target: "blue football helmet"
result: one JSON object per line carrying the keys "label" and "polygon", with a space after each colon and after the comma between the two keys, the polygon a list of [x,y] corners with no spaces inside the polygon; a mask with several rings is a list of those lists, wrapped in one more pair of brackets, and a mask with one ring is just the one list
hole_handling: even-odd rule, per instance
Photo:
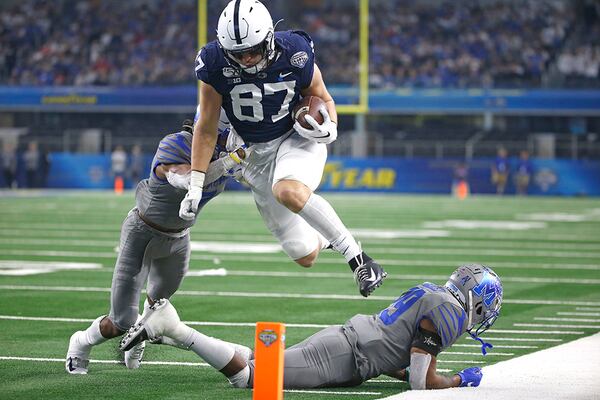
{"label": "blue football helmet", "polygon": [[452,295],[456,298],[466,311],[468,319],[468,324],[467,331],[475,338],[492,326],[499,315],[500,309],[502,304],[503,292],[502,284],[497,274],[490,268],[486,266],[477,264],[467,264],[461,266],[453,272],[445,286]]}

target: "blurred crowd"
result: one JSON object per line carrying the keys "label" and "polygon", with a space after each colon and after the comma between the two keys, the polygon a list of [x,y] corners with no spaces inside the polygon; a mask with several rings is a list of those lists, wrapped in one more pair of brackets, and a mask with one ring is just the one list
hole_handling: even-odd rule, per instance
{"label": "blurred crowd", "polygon": [[[422,87],[540,87],[544,76],[554,68],[563,76],[579,76],[598,81],[599,76],[600,48],[598,41],[600,6],[592,1],[543,0],[527,1],[477,0],[451,1],[370,0],[370,84],[376,88]],[[125,2],[109,0],[22,0],[0,5],[0,85],[165,85],[194,83],[193,66],[196,49],[196,28],[197,12],[195,0],[132,0]],[[329,83],[354,85],[358,80],[359,29],[358,22],[358,1],[326,0],[306,0],[282,7],[278,2],[266,0],[275,18],[286,17],[280,29],[300,28],[308,31],[314,39],[317,49],[317,59]],[[215,25],[224,1],[216,0],[209,3],[209,33]]]}
{"label": "blurred crowd", "polygon": [[0,7],[0,83],[12,85],[143,85],[187,83],[194,82],[192,72],[196,46],[196,7],[194,1],[184,1],[134,0],[123,2],[111,0],[82,0],[78,1],[60,0],[24,0]]}

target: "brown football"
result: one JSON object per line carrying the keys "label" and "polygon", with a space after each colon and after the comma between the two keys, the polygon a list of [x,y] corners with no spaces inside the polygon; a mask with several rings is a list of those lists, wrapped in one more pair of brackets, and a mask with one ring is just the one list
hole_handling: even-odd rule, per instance
{"label": "brown football", "polygon": [[314,96],[307,96],[302,98],[298,104],[294,108],[293,112],[292,117],[299,122],[301,126],[307,129],[313,129],[311,125],[304,118],[307,114],[311,116],[315,119],[318,124],[322,124],[324,121],[323,115],[318,111],[321,109],[326,109],[325,102],[321,98]]}

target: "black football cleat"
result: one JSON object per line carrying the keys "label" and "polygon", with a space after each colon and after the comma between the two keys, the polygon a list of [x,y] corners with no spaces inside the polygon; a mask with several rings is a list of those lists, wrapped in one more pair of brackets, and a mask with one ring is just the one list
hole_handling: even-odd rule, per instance
{"label": "black football cleat", "polygon": [[354,276],[360,292],[362,296],[367,297],[378,287],[381,286],[387,274],[384,270],[378,263],[371,259],[359,265],[354,271]]}

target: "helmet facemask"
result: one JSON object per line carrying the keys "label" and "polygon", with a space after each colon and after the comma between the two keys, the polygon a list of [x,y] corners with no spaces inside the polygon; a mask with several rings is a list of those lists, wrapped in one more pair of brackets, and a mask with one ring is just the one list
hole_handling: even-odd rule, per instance
{"label": "helmet facemask", "polygon": [[479,336],[493,325],[499,315],[502,302],[503,291],[501,283],[497,275],[489,268],[485,266],[474,264],[470,264],[459,267],[451,276],[450,279],[445,285],[448,290],[457,300],[463,307],[467,315],[467,331],[473,339],[482,343],[482,353],[486,355],[486,348],[492,348],[490,344],[484,342]]}
{"label": "helmet facemask", "polygon": [[[256,45],[248,48],[236,50],[227,50],[219,41],[219,43],[225,54],[227,61],[232,67],[251,75],[255,75],[267,68],[270,63],[274,59],[275,53],[274,35],[273,31],[269,31],[263,41]],[[243,55],[247,54],[254,56],[261,56],[260,60],[256,63],[250,66],[243,65]]]}

